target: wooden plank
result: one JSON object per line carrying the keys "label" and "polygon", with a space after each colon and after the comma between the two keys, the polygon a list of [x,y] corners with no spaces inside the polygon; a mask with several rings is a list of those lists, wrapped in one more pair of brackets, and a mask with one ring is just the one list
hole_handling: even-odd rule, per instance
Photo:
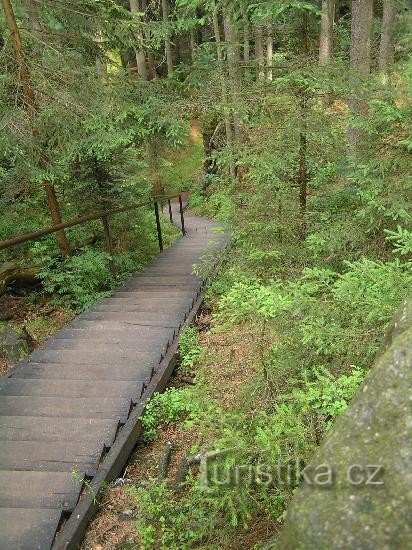
{"label": "wooden plank", "polygon": [[138,400],[141,395],[143,386],[142,382],[122,381],[85,380],[33,379],[30,380],[12,377],[13,378],[0,378],[0,395],[26,395],[46,397],[87,397],[94,398],[109,397],[126,398],[134,401]]}
{"label": "wooden plank", "polygon": [[119,423],[116,419],[109,420],[96,418],[91,419],[75,418],[44,417],[22,416],[2,416],[0,419],[0,441],[38,441],[42,442],[65,441],[79,442],[84,441],[93,441],[98,442],[101,446],[110,447],[114,440],[118,429]]}
{"label": "wooden plank", "polygon": [[123,349],[101,350],[100,347],[96,349],[82,350],[67,350],[40,348],[34,351],[29,358],[27,362],[48,363],[65,363],[99,365],[116,365],[135,366],[151,364],[154,365],[158,364],[161,358],[161,354],[158,350],[154,352],[150,351],[127,350]]}
{"label": "wooden plank", "polygon": [[80,320],[68,326],[68,330],[75,329],[86,329],[92,331],[91,334],[98,332],[102,333],[107,330],[109,333],[120,332],[129,332],[129,335],[132,335],[134,331],[144,327],[149,328],[161,328],[178,330],[184,322],[177,319],[168,320],[166,319],[150,319],[144,318],[132,321],[122,321],[120,316],[118,320],[102,320],[94,319]]}
{"label": "wooden plank", "polygon": [[164,303],[162,299],[154,300],[149,304],[142,304],[140,301],[133,298],[122,297],[119,293],[111,301],[104,304],[99,304],[93,308],[92,312],[116,312],[139,313],[151,311],[154,311],[163,313],[170,312],[171,308],[174,310],[179,309],[184,312],[188,312],[194,300],[195,299],[188,298],[183,302],[170,304]]}
{"label": "wooden plank", "polygon": [[83,475],[81,474],[74,476],[70,473],[64,472],[44,472],[0,470],[0,508],[26,508],[61,509],[67,511],[71,511],[76,506],[82,486]]}
{"label": "wooden plank", "polygon": [[146,383],[150,380],[153,370],[151,365],[140,368],[135,366],[113,365],[80,365],[52,363],[27,363],[13,369],[12,378],[28,378],[71,380],[132,381]]}
{"label": "wooden plank", "polygon": [[51,546],[60,521],[61,514],[61,510],[38,509],[22,508],[0,508],[0,548],[3,550],[48,550]]}
{"label": "wooden plank", "polygon": [[90,349],[98,349],[100,353],[107,353],[108,356],[119,349],[119,354],[124,350],[131,352],[133,350],[156,353],[160,357],[164,355],[169,341],[160,342],[153,340],[138,342],[132,340],[107,344],[103,339],[67,339],[62,338],[49,341],[46,350],[52,350],[90,351]]}
{"label": "wooden plank", "polygon": [[[70,327],[76,327],[84,321],[104,321],[114,319],[124,325],[153,326],[171,326],[173,327],[184,321],[186,315],[186,311],[181,311],[177,310],[175,311],[163,313],[159,312],[145,312],[129,313],[125,312],[120,315],[115,314],[111,315],[110,312],[95,312],[91,311],[83,314],[70,324]],[[100,323],[96,323],[97,327]]]}
{"label": "wooden plank", "polygon": [[113,327],[110,331],[94,328],[92,323],[88,328],[67,328],[60,331],[53,336],[53,342],[57,339],[87,338],[100,340],[103,339],[105,343],[115,343],[121,340],[126,341],[145,340],[167,340],[171,342],[174,340],[176,329],[167,327],[139,326],[126,326],[120,325]]}
{"label": "wooden plank", "polygon": [[39,441],[2,441],[0,447],[0,469],[5,470],[28,471],[50,471],[71,472],[75,470],[86,473],[86,475],[94,475],[102,455],[103,447],[98,442],[92,441],[73,442],[69,441],[42,442],[39,446]]}
{"label": "wooden plank", "polygon": [[70,398],[56,397],[20,396],[13,396],[0,394],[0,415],[15,416],[26,416],[76,418],[88,418],[115,419],[125,423],[129,414],[131,407],[131,403],[130,399],[115,398],[107,397],[103,398],[79,397]]}

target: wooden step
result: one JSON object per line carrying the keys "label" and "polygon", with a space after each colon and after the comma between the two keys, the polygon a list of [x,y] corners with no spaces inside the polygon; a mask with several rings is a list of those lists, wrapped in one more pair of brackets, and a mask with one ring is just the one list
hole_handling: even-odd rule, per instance
{"label": "wooden step", "polygon": [[142,382],[146,385],[151,378],[154,367],[150,365],[140,367],[119,365],[79,365],[67,363],[32,363],[30,362],[13,369],[12,378],[28,378],[68,380],[77,380],[124,381]]}
{"label": "wooden step", "polygon": [[41,508],[46,509],[60,509],[66,511],[72,511],[77,503],[83,482],[83,474],[79,473],[75,477],[72,473],[64,472],[16,471],[0,470],[0,508],[30,508],[37,509]]}
{"label": "wooden step", "polygon": [[54,335],[52,340],[61,339],[75,339],[82,338],[102,340],[106,343],[116,343],[120,341],[142,341],[154,343],[157,341],[167,341],[171,343],[175,339],[176,328],[145,326],[127,326],[119,325],[108,330],[103,328],[98,329],[91,324],[85,328],[65,328]]}
{"label": "wooden step", "polygon": [[75,442],[88,441],[96,441],[102,448],[111,446],[115,438],[120,423],[115,419],[110,420],[97,418],[74,418],[26,416],[2,416],[0,419],[0,441],[28,441],[49,442],[58,441],[62,442],[67,441]]}
{"label": "wooden step", "polygon": [[13,378],[0,378],[0,395],[13,395],[51,397],[95,398],[112,397],[129,399],[135,402],[140,398],[143,386],[142,382],[121,381],[84,380],[34,379]]}
{"label": "wooden step", "polygon": [[161,354],[159,351],[153,352],[142,351],[127,349],[105,349],[101,350],[99,345],[98,349],[76,350],[54,349],[40,348],[34,351],[29,358],[28,363],[71,363],[79,365],[83,364],[98,365],[118,365],[135,366],[151,364],[158,364],[161,358]]}
{"label": "wooden step", "polygon": [[26,416],[76,418],[91,418],[114,419],[124,423],[126,421],[130,411],[131,403],[130,399],[106,397],[102,398],[80,397],[68,398],[56,397],[20,396],[6,395],[0,394],[0,415],[15,416]]}
{"label": "wooden step", "polygon": [[135,352],[140,353],[144,352],[146,353],[151,352],[155,353],[159,358],[165,355],[168,343],[167,341],[162,342],[145,341],[141,342],[133,340],[126,340],[123,342],[107,343],[102,339],[80,339],[75,338],[67,339],[60,338],[51,340],[47,343],[47,347],[41,348],[45,350],[61,350],[80,351],[87,352],[91,349],[98,349],[100,354],[107,354],[107,358],[117,352],[120,354],[125,351],[131,353]]}
{"label": "wooden step", "polygon": [[51,471],[70,472],[76,470],[90,476],[94,476],[102,455],[103,449],[98,442],[92,441],[84,441],[80,442],[66,441],[40,442],[36,441],[2,441],[0,447],[0,469],[4,470],[27,471]]}
{"label": "wooden step", "polygon": [[0,508],[0,548],[3,550],[48,550],[51,546],[61,518],[61,510],[21,508]]}

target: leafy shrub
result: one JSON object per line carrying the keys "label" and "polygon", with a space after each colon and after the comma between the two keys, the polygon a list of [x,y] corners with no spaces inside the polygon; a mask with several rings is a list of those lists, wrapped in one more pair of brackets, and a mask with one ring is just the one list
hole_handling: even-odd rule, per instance
{"label": "leafy shrub", "polygon": [[189,389],[168,388],[164,393],[157,393],[152,397],[145,410],[142,420],[145,440],[148,441],[155,439],[158,430],[161,425],[170,423],[183,418],[189,421],[193,421],[198,417],[201,412],[199,403],[194,399]]}
{"label": "leafy shrub", "polygon": [[199,342],[199,335],[197,330],[194,326],[189,326],[182,332],[179,338],[179,343],[180,363],[183,368],[192,368],[200,358],[203,352],[203,349]]}
{"label": "leafy shrub", "polygon": [[364,378],[364,371],[354,366],[349,374],[340,376],[336,378],[326,369],[321,369],[315,372],[315,381],[306,381],[305,387],[300,390],[296,390],[293,395],[302,405],[302,410],[310,410],[320,415],[328,428],[331,426],[335,418],[346,409]]}
{"label": "leafy shrub", "polygon": [[49,259],[38,275],[42,282],[46,292],[52,295],[55,302],[66,307],[70,307],[80,312],[86,309],[100,297],[107,296],[113,283],[109,267],[110,255],[104,252],[88,248],[82,254],[76,255],[60,260]]}

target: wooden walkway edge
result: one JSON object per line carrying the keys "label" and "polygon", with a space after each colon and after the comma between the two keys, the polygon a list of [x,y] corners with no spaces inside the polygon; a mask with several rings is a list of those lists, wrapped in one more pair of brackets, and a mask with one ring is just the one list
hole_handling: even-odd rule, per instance
{"label": "wooden walkway edge", "polygon": [[208,267],[216,269],[229,237],[215,222],[194,216],[186,216],[186,236],[161,253],[141,272],[132,277],[110,297],[101,301],[62,330],[0,381],[0,548],[18,550],[78,549],[88,524],[98,506],[100,491],[105,484],[119,477],[141,433],[140,416],[153,393],[164,389],[176,363],[178,341],[177,336],[184,326],[192,322],[201,306],[206,280],[193,274],[193,264],[201,264],[206,253]]}

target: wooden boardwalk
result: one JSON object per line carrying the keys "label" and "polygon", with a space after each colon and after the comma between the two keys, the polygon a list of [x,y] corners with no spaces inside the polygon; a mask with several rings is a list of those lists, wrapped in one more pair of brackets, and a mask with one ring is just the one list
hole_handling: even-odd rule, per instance
{"label": "wooden boardwalk", "polygon": [[132,277],[110,297],[101,301],[88,311],[80,315],[12,371],[8,377],[0,378],[0,550],[30,550],[51,548],[56,534],[76,507],[84,486],[84,479],[91,479],[98,472],[104,456],[116,440],[121,428],[141,399],[168,348],[176,338],[187,316],[202,291],[204,281],[192,273],[192,265],[201,263],[203,255],[212,247],[222,251],[227,241],[227,235],[215,230],[216,223],[197,217],[185,216],[187,235],[161,253],[141,272]]}

